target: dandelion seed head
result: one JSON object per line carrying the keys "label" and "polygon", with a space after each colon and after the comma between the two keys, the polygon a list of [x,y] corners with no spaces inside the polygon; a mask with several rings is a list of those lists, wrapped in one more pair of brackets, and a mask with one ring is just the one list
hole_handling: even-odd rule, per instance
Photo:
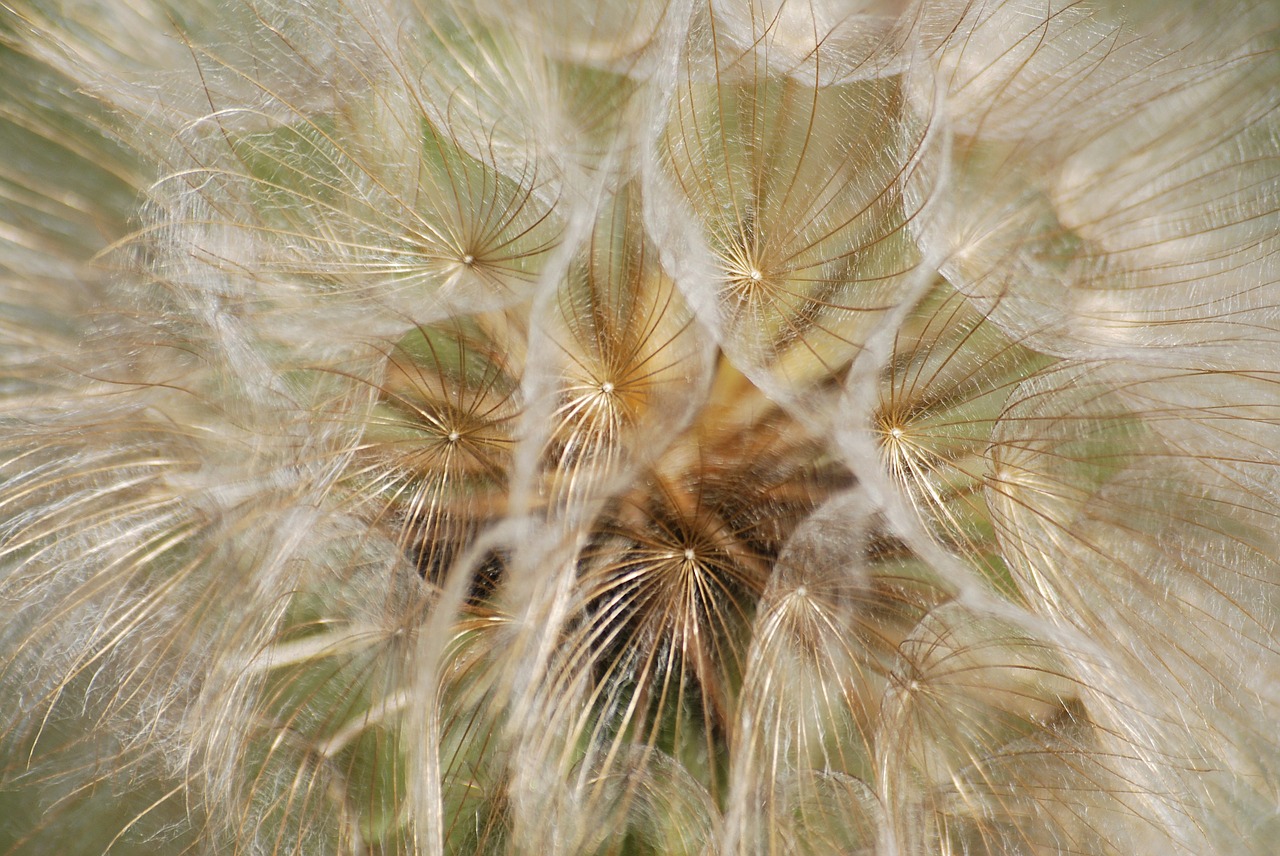
{"label": "dandelion seed head", "polygon": [[310,4],[98,1],[92,15],[16,0],[0,54],[0,133],[10,157],[0,168],[0,356],[0,597],[17,618],[0,631],[0,758],[0,796],[17,849],[58,853],[84,816],[107,830],[94,849],[150,852],[609,853],[1266,852],[1276,828],[1277,563],[1276,168],[1276,13],[1260,1],[1231,7],[1242,23],[1207,27],[1196,4],[1039,3],[526,3]]}

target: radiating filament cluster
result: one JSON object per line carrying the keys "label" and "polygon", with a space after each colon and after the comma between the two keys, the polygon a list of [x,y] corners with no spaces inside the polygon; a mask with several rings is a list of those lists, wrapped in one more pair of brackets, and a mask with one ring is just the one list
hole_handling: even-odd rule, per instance
{"label": "radiating filament cluster", "polygon": [[0,11],[0,139],[0,277],[0,600],[11,617],[0,624],[0,855],[76,849],[82,829],[106,829],[93,853],[412,854],[1264,854],[1277,838],[1280,531],[1280,209],[1280,48],[1274,3],[1232,2],[1208,24],[1195,4],[1084,2],[828,2],[279,0],[15,0]]}

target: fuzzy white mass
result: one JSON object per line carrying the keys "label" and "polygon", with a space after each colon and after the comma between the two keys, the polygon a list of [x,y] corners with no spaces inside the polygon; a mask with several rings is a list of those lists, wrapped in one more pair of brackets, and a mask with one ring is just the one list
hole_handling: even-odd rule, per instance
{"label": "fuzzy white mass", "polygon": [[989,0],[13,0],[0,5],[0,854],[725,854],[1268,855],[1280,836],[1280,10],[1271,2]]}

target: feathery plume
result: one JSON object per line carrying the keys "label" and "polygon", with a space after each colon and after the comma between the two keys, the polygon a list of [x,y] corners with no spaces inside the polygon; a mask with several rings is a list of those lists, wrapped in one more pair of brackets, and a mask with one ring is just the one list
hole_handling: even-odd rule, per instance
{"label": "feathery plume", "polygon": [[349,854],[1265,854],[1279,836],[1280,272],[1279,44],[1273,3],[1112,3],[1105,0],[649,0],[599,3],[496,0],[11,0],[0,12],[0,499],[0,853]]}

